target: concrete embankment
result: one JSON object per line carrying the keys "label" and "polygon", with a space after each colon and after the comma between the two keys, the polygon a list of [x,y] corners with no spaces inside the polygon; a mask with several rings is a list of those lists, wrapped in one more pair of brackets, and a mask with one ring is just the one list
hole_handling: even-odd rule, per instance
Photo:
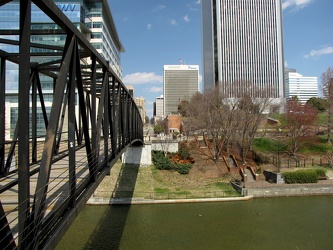
{"label": "concrete embankment", "polygon": [[333,195],[333,186],[311,185],[305,185],[301,186],[295,185],[290,185],[289,183],[288,187],[279,187],[259,188],[247,189],[243,189],[243,193],[247,195],[250,195],[254,197],[278,197],[299,196],[310,196],[329,195]]}
{"label": "concrete embankment", "polygon": [[95,197],[91,197],[86,204],[89,205],[119,205],[140,204],[163,204],[184,203],[192,203],[213,202],[218,202],[239,201],[246,201],[251,199],[253,198],[252,194],[247,196],[241,197],[216,198],[212,198],[192,199],[178,199],[160,200],[156,200],[137,198],[113,198]]}

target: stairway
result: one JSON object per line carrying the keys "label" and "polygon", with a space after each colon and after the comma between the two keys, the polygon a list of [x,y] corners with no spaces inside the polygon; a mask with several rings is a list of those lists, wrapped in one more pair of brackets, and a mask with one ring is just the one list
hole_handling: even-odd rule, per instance
{"label": "stairway", "polygon": [[255,182],[255,179],[251,171],[247,168],[245,169],[245,173],[247,176],[247,182]]}

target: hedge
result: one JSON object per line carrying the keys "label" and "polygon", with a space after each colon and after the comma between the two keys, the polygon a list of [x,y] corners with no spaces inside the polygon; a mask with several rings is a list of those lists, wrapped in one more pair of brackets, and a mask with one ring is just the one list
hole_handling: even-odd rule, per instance
{"label": "hedge", "polygon": [[298,170],[300,171],[292,172],[284,172],[283,175],[285,182],[289,184],[296,183],[316,183],[318,182],[318,178],[321,177],[326,176],[326,171],[323,169],[317,168],[319,169]]}
{"label": "hedge", "polygon": [[322,177],[326,176],[326,172],[327,172],[325,169],[321,168],[316,168],[315,170],[318,176],[318,177]]}

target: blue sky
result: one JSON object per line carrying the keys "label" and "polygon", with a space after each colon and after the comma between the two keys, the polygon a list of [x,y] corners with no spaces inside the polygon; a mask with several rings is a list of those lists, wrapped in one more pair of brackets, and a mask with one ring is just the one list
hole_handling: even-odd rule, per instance
{"label": "blue sky", "polygon": [[[202,71],[201,34],[201,9],[200,0],[108,0],[119,36],[126,51],[120,56],[123,69],[123,80],[125,84],[133,85],[135,97],[142,96],[146,99],[147,116],[152,117],[152,104],[156,97],[163,94],[163,65],[174,64],[179,64],[179,59],[186,64],[200,65],[200,75]],[[295,69],[304,76],[317,76],[320,84],[321,74],[333,65],[333,17],[332,13],[333,7],[333,0],[283,0],[283,25],[285,66]]]}

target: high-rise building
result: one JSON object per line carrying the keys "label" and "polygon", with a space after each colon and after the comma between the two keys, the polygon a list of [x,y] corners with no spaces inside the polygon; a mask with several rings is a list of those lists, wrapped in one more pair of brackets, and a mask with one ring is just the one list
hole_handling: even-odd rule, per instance
{"label": "high-rise building", "polygon": [[[117,33],[107,0],[54,0],[55,3],[58,7],[69,19],[85,36],[102,56],[109,61],[110,66],[118,77],[122,78],[122,69],[120,59],[120,53],[124,50]],[[18,113],[18,65],[8,62],[6,66],[6,126],[8,129],[6,132],[6,137],[10,137],[13,133],[17,119]],[[0,6],[0,29],[6,30],[19,29],[20,5],[19,1],[14,0],[10,3]],[[49,17],[42,12],[39,8],[32,4],[31,11],[31,29],[48,30],[57,29],[57,27]],[[63,46],[66,40],[66,35],[57,32],[53,33],[37,35],[31,35],[31,42],[57,46]],[[42,85],[46,111],[50,112],[53,99],[53,79],[47,76],[41,75],[40,79]],[[37,123],[41,125],[37,132],[40,136],[45,133],[45,127],[41,108],[37,112]],[[0,44],[0,50],[14,52],[18,52],[18,46],[5,44]],[[0,36],[1,38],[18,40],[18,35],[9,34]],[[44,57],[34,57],[35,60],[41,63],[48,60]],[[31,48],[31,52],[42,52],[43,49]]]}
{"label": "high-rise building", "polygon": [[298,98],[300,102],[305,103],[312,97],[318,97],[318,82],[317,77],[305,77],[301,74],[297,73],[295,69],[286,69],[285,78],[285,93],[286,99],[290,99],[294,96]]}
{"label": "high-rise building", "polygon": [[145,123],[146,113],[146,102],[144,97],[136,97],[135,100],[136,105],[138,106],[139,110],[142,120],[143,123]]}
{"label": "high-rise building", "polygon": [[282,25],[282,5],[281,0],[207,0],[201,1],[202,7],[202,27],[203,57],[203,83],[204,89],[209,89],[219,85],[229,97],[236,97],[244,92],[254,97],[267,97],[281,101],[284,94],[284,69],[283,48]]}
{"label": "high-rise building", "polygon": [[164,98],[162,94],[160,97],[156,97],[154,104],[154,122],[162,121],[164,117]]}
{"label": "high-rise building", "polygon": [[199,65],[164,65],[164,101],[164,111],[163,118],[170,114],[178,114],[178,106],[181,100],[189,100],[193,95],[199,91]]}

